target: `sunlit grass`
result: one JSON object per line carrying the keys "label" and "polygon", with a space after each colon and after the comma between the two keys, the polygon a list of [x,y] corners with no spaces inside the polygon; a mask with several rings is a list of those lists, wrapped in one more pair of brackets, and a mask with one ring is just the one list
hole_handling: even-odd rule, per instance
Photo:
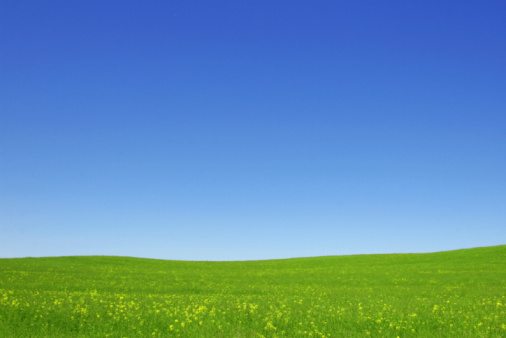
{"label": "sunlit grass", "polygon": [[0,335],[8,337],[66,336],[130,337],[134,336],[239,337],[311,336],[318,337],[361,337],[365,336],[412,337],[506,337],[506,246],[499,246],[428,254],[372,255],[327,257],[245,262],[185,262],[116,257],[79,257],[0,259]]}

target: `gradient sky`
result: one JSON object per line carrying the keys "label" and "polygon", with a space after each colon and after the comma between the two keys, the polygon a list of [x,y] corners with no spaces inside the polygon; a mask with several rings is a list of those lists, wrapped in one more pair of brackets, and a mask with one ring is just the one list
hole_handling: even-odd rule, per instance
{"label": "gradient sky", "polygon": [[505,1],[188,1],[3,1],[0,5],[0,257],[83,255],[114,255],[191,260],[243,260],[328,255],[433,251],[506,244],[506,7]]}

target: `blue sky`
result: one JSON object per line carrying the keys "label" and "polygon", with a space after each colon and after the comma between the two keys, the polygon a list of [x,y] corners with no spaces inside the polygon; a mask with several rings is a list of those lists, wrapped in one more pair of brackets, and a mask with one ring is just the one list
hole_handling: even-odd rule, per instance
{"label": "blue sky", "polygon": [[0,3],[0,257],[83,255],[115,255],[192,260],[244,260],[327,255],[437,251],[506,243],[506,46],[505,2],[501,1],[201,1],[65,1],[24,2],[11,0]]}

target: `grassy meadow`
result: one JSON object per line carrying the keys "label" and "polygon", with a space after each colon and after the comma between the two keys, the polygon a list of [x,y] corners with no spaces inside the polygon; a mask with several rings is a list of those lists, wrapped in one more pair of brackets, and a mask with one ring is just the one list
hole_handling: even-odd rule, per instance
{"label": "grassy meadow", "polygon": [[227,262],[197,262],[97,256],[40,258],[0,259],[0,337],[78,337],[82,336],[115,337],[179,336],[186,337],[267,337],[286,336],[337,337],[506,337],[506,246],[498,246],[425,254],[404,254],[337,256],[259,261]]}

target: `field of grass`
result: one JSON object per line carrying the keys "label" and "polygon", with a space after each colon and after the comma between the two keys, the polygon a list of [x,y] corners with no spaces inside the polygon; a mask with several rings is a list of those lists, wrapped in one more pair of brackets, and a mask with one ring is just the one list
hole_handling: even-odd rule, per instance
{"label": "field of grass", "polygon": [[360,337],[368,336],[407,337],[506,337],[506,245],[427,254],[360,255],[241,262],[189,262],[101,256],[83,257],[0,259],[0,337],[69,337],[90,336],[113,337],[157,336],[212,337],[273,337],[277,336]]}

